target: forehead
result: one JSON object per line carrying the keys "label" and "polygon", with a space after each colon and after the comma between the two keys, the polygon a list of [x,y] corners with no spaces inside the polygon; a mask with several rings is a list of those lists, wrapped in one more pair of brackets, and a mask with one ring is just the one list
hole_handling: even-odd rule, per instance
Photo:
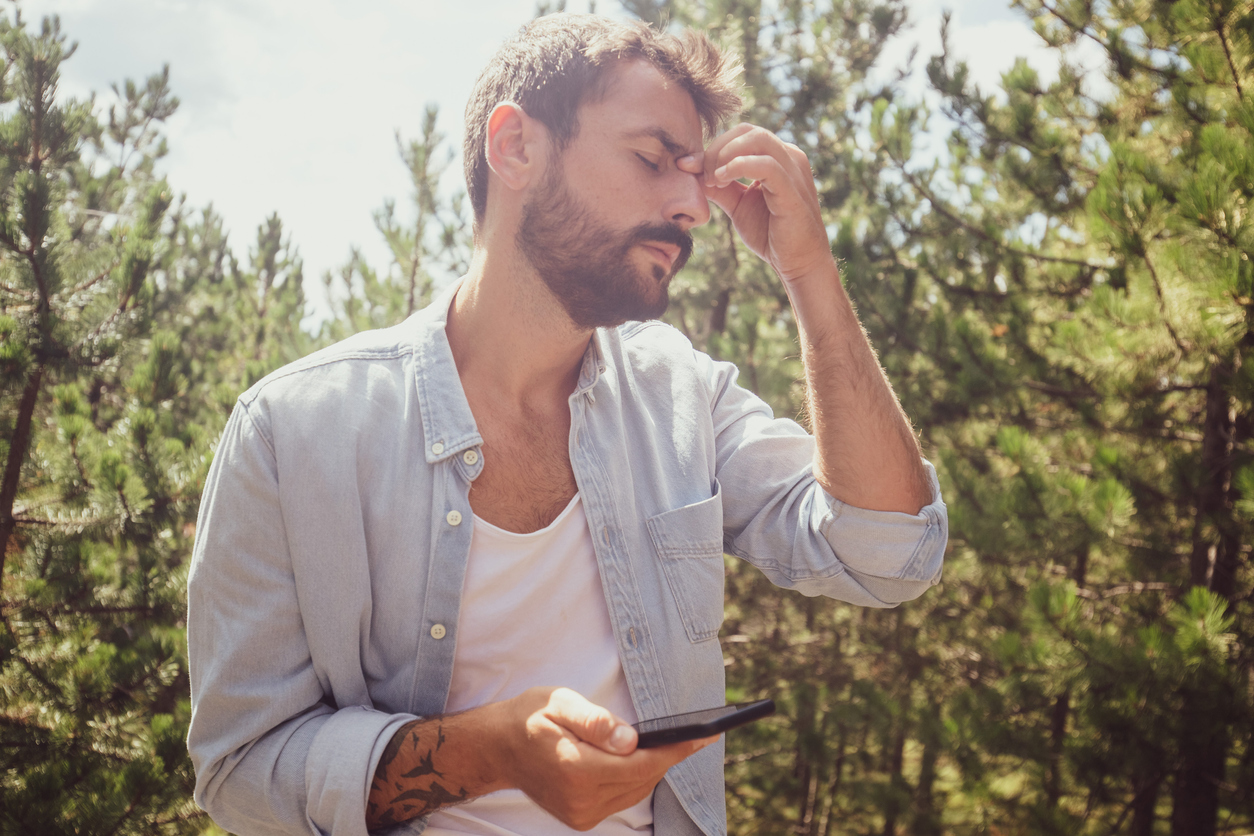
{"label": "forehead", "polygon": [[701,151],[703,146],[702,124],[691,96],[680,84],[667,78],[653,66],[644,61],[631,61],[611,70],[603,96],[582,105],[579,116],[579,136],[594,135],[601,141],[656,138],[669,152],[679,155]]}

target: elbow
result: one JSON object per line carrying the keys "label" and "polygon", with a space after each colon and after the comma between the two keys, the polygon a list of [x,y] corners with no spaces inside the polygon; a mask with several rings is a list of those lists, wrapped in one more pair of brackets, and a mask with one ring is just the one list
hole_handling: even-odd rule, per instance
{"label": "elbow", "polygon": [[933,586],[937,585],[941,578],[941,570],[939,564],[935,572],[928,578],[915,579],[905,578],[883,578],[850,571],[850,575],[866,592],[874,601],[871,606],[891,608],[903,603],[916,599]]}

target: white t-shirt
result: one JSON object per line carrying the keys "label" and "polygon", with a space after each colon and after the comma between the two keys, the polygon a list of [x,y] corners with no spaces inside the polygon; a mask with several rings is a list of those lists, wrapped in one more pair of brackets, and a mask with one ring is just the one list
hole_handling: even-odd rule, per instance
{"label": "white t-shirt", "polygon": [[[533,686],[566,686],[630,723],[637,720],[620,662],[586,518],[578,494],[550,526],[527,535],[506,531],[476,517],[465,576],[447,713],[463,710],[513,697]],[[574,833],[516,789],[484,795],[465,804],[439,810],[430,817],[426,835],[477,834],[484,836],[547,836]],[[591,832],[603,836],[652,833],[652,797],[609,818]]]}

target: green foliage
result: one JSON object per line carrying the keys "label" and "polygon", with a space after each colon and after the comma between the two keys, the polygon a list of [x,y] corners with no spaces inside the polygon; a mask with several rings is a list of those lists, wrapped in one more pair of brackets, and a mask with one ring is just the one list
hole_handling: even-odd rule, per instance
{"label": "green foliage", "polygon": [[57,93],[58,68],[72,53],[54,17],[33,33],[17,15],[0,17],[0,41],[7,57],[0,98],[15,105],[0,119],[0,420],[3,424],[3,480],[0,490],[0,833],[196,833],[207,824],[190,798],[193,777],[184,742],[189,714],[184,632],[186,572],[199,497],[215,441],[238,392],[267,371],[307,351],[311,341],[296,327],[305,312],[299,263],[274,218],[261,231],[250,269],[241,271],[230,256],[220,222],[209,209],[192,219],[154,171],[166,148],[160,126],[177,108],[165,70],[142,85],[126,82],[103,122],[93,103],[64,98]]}
{"label": "green foliage", "polygon": [[394,325],[429,303],[439,277],[463,275],[469,268],[472,233],[463,209],[464,193],[458,191],[447,202],[440,197],[440,179],[454,158],[452,149],[441,149],[445,137],[437,129],[438,108],[431,104],[425,111],[421,139],[404,142],[398,133],[396,140],[400,156],[408,171],[413,189],[411,197],[414,218],[407,222],[398,216],[395,200],[388,199],[375,214],[375,223],[393,257],[387,273],[380,273],[369,265],[359,250],[354,248],[347,263],[336,273],[326,273],[323,280],[334,313],[323,323],[322,338],[335,341],[361,330]]}

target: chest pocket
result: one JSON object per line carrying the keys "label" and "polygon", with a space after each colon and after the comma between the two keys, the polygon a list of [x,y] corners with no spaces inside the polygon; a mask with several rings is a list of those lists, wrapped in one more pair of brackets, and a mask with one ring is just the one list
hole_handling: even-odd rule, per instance
{"label": "chest pocket", "polygon": [[660,514],[647,520],[647,526],[690,640],[695,643],[717,637],[723,620],[724,584],[721,490],[716,482],[715,495],[708,499]]}

